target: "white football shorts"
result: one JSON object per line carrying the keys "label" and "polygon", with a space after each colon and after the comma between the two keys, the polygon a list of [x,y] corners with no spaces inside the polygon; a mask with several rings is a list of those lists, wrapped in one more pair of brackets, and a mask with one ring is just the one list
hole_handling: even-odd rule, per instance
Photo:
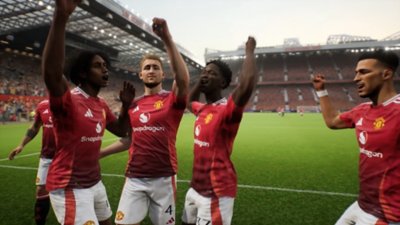
{"label": "white football shorts", "polygon": [[99,225],[98,221],[104,221],[111,217],[112,213],[107,196],[105,187],[101,181],[89,188],[79,189],[58,189],[50,192],[50,198],[52,206],[58,221],[60,224],[69,225],[81,224],[90,225]]}
{"label": "white football shorts", "polygon": [[233,214],[234,198],[230,197],[223,197],[217,198],[205,197],[201,195],[192,188],[190,188],[186,195],[182,219],[184,223],[200,225],[230,225],[231,223]]}
{"label": "white football shorts", "polygon": [[46,183],[47,176],[49,167],[52,161],[52,159],[44,158],[40,158],[39,163],[37,175],[36,180],[36,185],[45,185]]}
{"label": "white football shorts", "polygon": [[133,224],[140,223],[145,217],[148,211],[153,225],[174,225],[176,220],[175,218],[176,210],[175,206],[176,198],[176,175],[170,177],[150,178],[126,178],[115,219],[115,224]]}
{"label": "white football shorts", "polygon": [[335,225],[378,225],[376,224],[382,225],[386,224],[387,225],[400,225],[400,223],[387,223],[361,209],[357,201],[356,201],[350,206],[349,206],[336,223]]}

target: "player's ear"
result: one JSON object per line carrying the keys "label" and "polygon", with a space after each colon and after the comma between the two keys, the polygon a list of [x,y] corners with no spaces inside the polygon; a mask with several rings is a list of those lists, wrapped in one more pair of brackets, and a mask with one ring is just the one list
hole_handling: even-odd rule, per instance
{"label": "player's ear", "polygon": [[389,69],[384,69],[382,74],[382,78],[385,80],[390,79],[393,77],[393,70]]}
{"label": "player's ear", "polygon": [[143,80],[143,76],[141,70],[138,75],[141,80]]}
{"label": "player's ear", "polygon": [[225,79],[225,78],[222,77],[221,80],[220,85],[223,90],[227,85],[226,86],[227,82]]}

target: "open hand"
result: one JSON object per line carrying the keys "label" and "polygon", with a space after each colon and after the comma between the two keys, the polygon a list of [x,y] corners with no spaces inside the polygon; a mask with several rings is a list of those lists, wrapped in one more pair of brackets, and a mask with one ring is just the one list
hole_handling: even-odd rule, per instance
{"label": "open hand", "polygon": [[135,97],[135,89],[133,85],[131,83],[124,81],[123,85],[123,89],[120,91],[119,96],[119,97],[122,102],[123,106],[129,107]]}

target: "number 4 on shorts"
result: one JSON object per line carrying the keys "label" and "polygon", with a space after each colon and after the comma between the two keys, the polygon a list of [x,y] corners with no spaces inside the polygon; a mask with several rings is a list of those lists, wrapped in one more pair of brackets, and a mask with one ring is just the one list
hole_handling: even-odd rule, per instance
{"label": "number 4 on shorts", "polygon": [[173,211],[172,209],[172,205],[168,205],[170,206],[166,209],[165,213],[169,213],[167,214],[172,215]]}

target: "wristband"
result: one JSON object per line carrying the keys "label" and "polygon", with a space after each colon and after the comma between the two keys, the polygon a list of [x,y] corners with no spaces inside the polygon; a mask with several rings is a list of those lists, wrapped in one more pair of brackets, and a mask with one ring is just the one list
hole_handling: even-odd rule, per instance
{"label": "wristband", "polygon": [[317,96],[320,98],[326,96],[328,96],[328,92],[325,88],[324,90],[316,91]]}

